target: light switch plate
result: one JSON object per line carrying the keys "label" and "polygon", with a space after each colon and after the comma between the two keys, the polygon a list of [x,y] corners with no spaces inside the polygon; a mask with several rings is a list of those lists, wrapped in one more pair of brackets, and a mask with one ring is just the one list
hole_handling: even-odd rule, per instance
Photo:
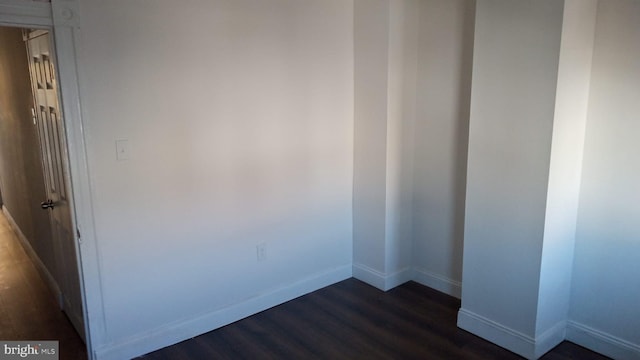
{"label": "light switch plate", "polygon": [[130,157],[130,151],[129,140],[127,139],[118,139],[120,140],[116,140],[116,159],[119,161],[128,160]]}

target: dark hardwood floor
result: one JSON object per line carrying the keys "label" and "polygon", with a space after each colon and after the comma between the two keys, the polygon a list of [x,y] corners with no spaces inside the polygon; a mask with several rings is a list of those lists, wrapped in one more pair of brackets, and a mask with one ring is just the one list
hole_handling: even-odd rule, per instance
{"label": "dark hardwood floor", "polygon": [[40,276],[37,270],[24,251],[3,214],[0,211],[0,340],[10,341],[31,340],[59,340],[60,360],[78,360],[87,358],[85,346],[81,339],[65,315],[60,310],[53,296]]}
{"label": "dark hardwood floor", "polygon": [[[523,359],[518,356],[456,327],[457,311],[460,305],[459,300],[413,282],[407,283],[385,293],[353,278],[333,285],[208,333],[146,355],[140,358],[144,360],[177,359],[413,359]],[[564,342],[543,357],[546,360],[599,360],[607,358],[569,342]]]}

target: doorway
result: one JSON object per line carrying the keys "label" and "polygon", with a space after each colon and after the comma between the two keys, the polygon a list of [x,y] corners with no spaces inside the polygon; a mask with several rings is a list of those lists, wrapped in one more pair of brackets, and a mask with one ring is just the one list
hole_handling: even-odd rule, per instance
{"label": "doorway", "polygon": [[[8,0],[0,0],[0,26],[51,30],[55,45],[60,95],[61,100],[60,104],[64,118],[64,127],[68,148],[69,178],[71,182],[72,199],[69,203],[71,209],[76,251],[78,255],[77,261],[80,279],[86,349],[89,359],[95,359],[94,344],[102,344],[106,343],[102,283],[100,273],[99,252],[96,241],[90,178],[85,136],[82,121],[82,112],[79,73],[79,51],[77,39],[80,37],[79,0],[22,1]],[[6,203],[7,194],[3,193],[3,197]]]}
{"label": "doorway", "polygon": [[2,94],[0,100],[4,103],[0,114],[3,120],[0,126],[2,143],[0,183],[5,199],[3,211],[26,251],[37,266],[54,294],[59,295],[59,305],[84,340],[85,331],[79,265],[73,227],[66,142],[58,95],[55,59],[52,42],[47,30],[26,31],[16,28],[2,27],[0,31],[3,49],[0,59]]}

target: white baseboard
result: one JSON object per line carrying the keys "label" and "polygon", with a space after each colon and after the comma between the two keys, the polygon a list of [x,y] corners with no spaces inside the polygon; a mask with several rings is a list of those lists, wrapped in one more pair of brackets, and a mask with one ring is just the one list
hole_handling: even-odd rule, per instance
{"label": "white baseboard", "polygon": [[563,321],[558,323],[536,337],[535,339],[527,335],[467,310],[461,308],[458,314],[458,327],[528,359],[537,359],[544,355],[559,344],[564,341],[566,333],[567,323]]}
{"label": "white baseboard", "polygon": [[461,289],[462,287],[461,282],[430,272],[425,269],[416,267],[413,270],[412,280],[429,287],[459,299],[461,298]]}
{"label": "white baseboard", "polygon": [[254,297],[226,308],[221,309],[187,320],[155,328],[133,337],[95,349],[95,360],[116,360],[133,358],[185,340],[213,330],[283,303],[303,295],[335,283],[352,277],[352,268],[350,264],[323,273],[317,274],[297,282]]}
{"label": "white baseboard", "polygon": [[6,207],[2,204],[2,211],[9,223],[12,229],[17,236],[23,248],[28,256],[34,264],[58,302],[59,307],[62,309],[63,305],[63,300],[62,293],[55,279],[49,270],[41,260],[22,231],[19,227]]}
{"label": "white baseboard", "polygon": [[640,359],[640,344],[635,344],[587,326],[570,320],[567,325],[567,333],[566,340],[570,341],[574,343],[617,360],[636,360]]}
{"label": "white baseboard", "polygon": [[383,291],[387,291],[404,283],[412,280],[412,273],[410,268],[405,268],[390,274],[386,274],[361,264],[357,264],[353,263],[353,277],[377,288]]}
{"label": "white baseboard", "polygon": [[364,265],[354,263],[352,271],[353,277],[364,282],[381,290],[385,291],[385,275],[382,273],[375,270]]}
{"label": "white baseboard", "polygon": [[537,359],[541,357],[565,340],[566,336],[566,329],[567,325],[566,321],[561,321],[540,335],[536,337],[535,341],[534,358]]}
{"label": "white baseboard", "polygon": [[535,342],[533,338],[482,316],[461,308],[458,313],[458,320],[457,325],[461,328],[504,348],[528,359],[535,359]]}

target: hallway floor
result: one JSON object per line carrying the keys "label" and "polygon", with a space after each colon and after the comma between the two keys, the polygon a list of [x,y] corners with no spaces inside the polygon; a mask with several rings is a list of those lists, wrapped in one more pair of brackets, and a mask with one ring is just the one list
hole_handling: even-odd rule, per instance
{"label": "hallway floor", "polygon": [[0,211],[0,340],[10,341],[17,340],[59,340],[60,359],[87,359],[85,347],[81,339],[63,312],[59,308],[54,297],[21,245],[5,216]]}

